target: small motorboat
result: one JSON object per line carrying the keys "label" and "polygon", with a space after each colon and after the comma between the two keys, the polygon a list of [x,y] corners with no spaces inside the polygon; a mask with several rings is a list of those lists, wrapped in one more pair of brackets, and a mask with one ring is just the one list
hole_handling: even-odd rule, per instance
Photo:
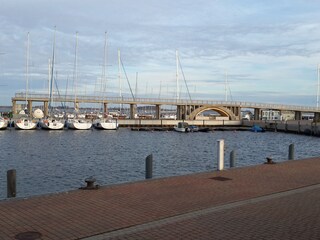
{"label": "small motorboat", "polygon": [[189,126],[187,122],[178,122],[178,123],[175,127],[174,125],[174,130],[178,132],[190,132],[190,130]]}
{"label": "small motorboat", "polygon": [[189,126],[190,132],[198,132],[199,131],[199,127],[194,125],[191,125]]}
{"label": "small motorboat", "polygon": [[265,129],[257,125],[253,125],[253,126],[250,130],[253,132],[265,132]]}

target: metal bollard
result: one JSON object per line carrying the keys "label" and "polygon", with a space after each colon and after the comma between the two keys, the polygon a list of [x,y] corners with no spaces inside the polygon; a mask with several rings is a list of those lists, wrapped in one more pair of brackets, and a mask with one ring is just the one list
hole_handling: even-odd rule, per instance
{"label": "metal bollard", "polygon": [[230,152],[230,168],[235,167],[235,151],[234,150]]}
{"label": "metal bollard", "polygon": [[14,169],[12,169],[7,171],[7,196],[8,198],[15,197],[16,197],[16,170]]}
{"label": "metal bollard", "polygon": [[219,171],[224,169],[224,141],[223,139],[216,141],[218,142],[217,151],[218,161],[218,165],[217,167]]}
{"label": "metal bollard", "polygon": [[294,144],[290,144],[289,147],[288,161],[289,160],[294,160]]}
{"label": "metal bollard", "polygon": [[145,179],[150,179],[152,178],[153,166],[153,156],[151,153],[150,155],[146,157],[145,162],[145,166],[146,170],[145,175]]}

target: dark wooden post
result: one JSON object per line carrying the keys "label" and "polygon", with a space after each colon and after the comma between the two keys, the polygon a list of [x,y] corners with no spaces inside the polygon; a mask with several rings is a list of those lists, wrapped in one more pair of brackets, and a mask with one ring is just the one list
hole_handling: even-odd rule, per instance
{"label": "dark wooden post", "polygon": [[288,161],[289,160],[294,160],[294,144],[290,144],[289,147]]}
{"label": "dark wooden post", "polygon": [[149,179],[152,178],[153,164],[153,155],[151,154],[148,156],[147,157],[145,161],[146,172],[145,175],[145,179]]}
{"label": "dark wooden post", "polygon": [[234,150],[230,152],[230,168],[235,167],[235,151]]}
{"label": "dark wooden post", "polygon": [[16,197],[16,170],[14,169],[12,169],[7,171],[7,196],[8,198],[15,197]]}

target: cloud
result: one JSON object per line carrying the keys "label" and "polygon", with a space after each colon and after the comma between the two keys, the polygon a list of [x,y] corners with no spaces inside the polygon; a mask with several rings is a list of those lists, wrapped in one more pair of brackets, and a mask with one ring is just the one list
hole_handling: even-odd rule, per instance
{"label": "cloud", "polygon": [[[260,99],[271,100],[278,98],[285,102],[298,101],[311,104],[316,82],[315,68],[320,58],[320,34],[319,13],[320,7],[316,1],[272,1],[265,2],[246,0],[240,2],[235,0],[163,1],[151,0],[147,2],[140,0],[133,2],[128,0],[58,1],[49,2],[37,0],[24,1],[13,0],[1,3],[0,16],[0,26],[2,30],[0,37],[0,52],[5,53],[0,56],[0,78],[7,86],[5,90],[1,87],[0,93],[7,97],[0,99],[10,105],[10,97],[18,90],[23,90],[25,86],[25,71],[26,33],[30,31],[30,69],[31,77],[30,88],[36,91],[45,91],[48,77],[48,59],[52,57],[53,32],[56,25],[56,72],[60,89],[65,87],[68,81],[70,87],[73,79],[75,51],[75,32],[79,31],[78,66],[80,91],[94,90],[101,79],[104,50],[104,32],[108,31],[108,56],[107,77],[109,88],[118,93],[119,80],[118,75],[118,49],[120,49],[123,63],[131,85],[135,84],[136,73],[139,73],[138,83],[140,95],[160,92],[160,81],[167,90],[169,96],[174,94],[176,86],[176,65],[175,52],[178,48],[181,64],[190,90],[196,97],[224,99],[224,89],[225,71],[228,71],[228,82],[235,98],[256,101]],[[290,97],[293,93],[297,95],[301,93],[306,97],[296,98]],[[181,88],[184,92],[182,73],[179,72]],[[124,90],[129,91],[122,71]],[[270,98],[261,95],[270,94]]]}

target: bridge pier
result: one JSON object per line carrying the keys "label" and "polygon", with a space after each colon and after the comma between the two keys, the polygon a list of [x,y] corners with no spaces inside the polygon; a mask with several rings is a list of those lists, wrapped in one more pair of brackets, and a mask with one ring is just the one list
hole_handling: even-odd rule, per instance
{"label": "bridge pier", "polygon": [[108,111],[108,107],[107,103],[103,103],[103,114],[107,113]]}
{"label": "bridge pier", "polygon": [[12,113],[15,114],[17,113],[17,109],[16,102],[15,100],[12,100]]}
{"label": "bridge pier", "polygon": [[257,108],[254,108],[254,120],[260,120],[261,119],[261,115],[260,117],[261,113],[261,109]]}
{"label": "bridge pier", "polygon": [[75,102],[74,104],[74,108],[77,110],[81,109],[80,108],[80,106],[79,102]]}
{"label": "bridge pier", "polygon": [[28,114],[30,114],[31,116],[32,110],[32,100],[28,100],[27,111],[28,109]]}
{"label": "bridge pier", "polygon": [[156,105],[155,108],[156,112],[155,113],[155,119],[160,119],[161,111],[161,105]]}
{"label": "bridge pier", "polygon": [[300,111],[296,111],[295,114],[295,120],[302,120],[302,112]]}
{"label": "bridge pier", "polygon": [[320,113],[314,113],[314,120],[312,121],[316,122],[320,122]]}
{"label": "bridge pier", "polygon": [[180,120],[186,120],[187,116],[187,105],[178,105],[177,108],[177,119]]}
{"label": "bridge pier", "polygon": [[182,108],[181,107],[183,106],[177,105],[177,109],[176,116],[177,120],[181,120],[182,118]]}
{"label": "bridge pier", "polygon": [[137,105],[135,104],[130,104],[130,119],[134,119],[137,112]]}
{"label": "bridge pier", "polygon": [[46,118],[49,114],[48,103],[48,101],[44,101],[44,115]]}
{"label": "bridge pier", "polygon": [[241,108],[237,106],[235,107],[231,107],[231,110],[238,119],[239,121],[241,117]]}

